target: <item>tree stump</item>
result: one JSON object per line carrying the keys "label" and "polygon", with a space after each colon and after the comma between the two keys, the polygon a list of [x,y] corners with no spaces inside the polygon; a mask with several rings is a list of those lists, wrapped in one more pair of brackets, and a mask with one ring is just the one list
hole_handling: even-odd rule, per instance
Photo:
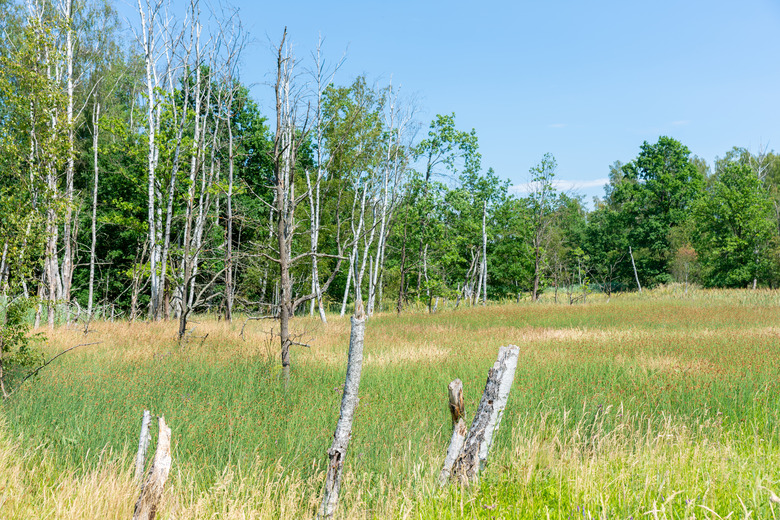
{"label": "tree stump", "polygon": [[[485,389],[469,431],[458,448],[460,434],[457,422],[440,478],[444,482],[452,476],[465,483],[476,480],[478,473],[483,467],[493,441],[494,434],[498,430],[515,375],[519,353],[518,346],[500,347],[497,360],[489,371]],[[454,460],[448,469],[448,461],[452,456]],[[452,389],[449,400],[452,404]],[[462,399],[462,385],[459,393]],[[456,455],[451,453],[457,448]]]}
{"label": "tree stump", "polygon": [[171,429],[165,424],[164,417],[159,417],[159,432],[157,446],[154,459],[146,480],[142,486],[140,495],[134,510],[133,520],[154,520],[162,495],[163,489],[171,468],[172,460],[170,448],[171,436]]}

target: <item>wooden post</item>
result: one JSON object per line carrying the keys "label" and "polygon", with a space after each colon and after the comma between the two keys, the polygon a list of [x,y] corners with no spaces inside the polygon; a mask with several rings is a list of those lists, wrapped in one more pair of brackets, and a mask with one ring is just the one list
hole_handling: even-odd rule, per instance
{"label": "wooden post", "polygon": [[154,520],[162,495],[164,486],[169,474],[172,463],[170,447],[171,437],[171,429],[165,424],[164,417],[159,417],[159,435],[154,459],[146,480],[142,486],[139,498],[135,506],[133,520]]}
{"label": "wooden post", "polygon": [[149,410],[144,410],[143,414],[141,431],[140,433],[138,450],[136,458],[134,481],[140,481],[143,476],[144,465],[146,453],[151,439],[151,435],[149,431],[149,427],[151,420],[151,415]]}
{"label": "wooden post", "polygon": [[356,300],[355,314],[351,320],[352,324],[348,358],[348,364],[339,418],[331,447],[328,451],[329,463],[324,486],[323,497],[318,514],[319,518],[331,518],[337,508],[344,461],[351,435],[351,431],[355,410],[359,400],[358,392],[362,369],[365,320],[362,301],[358,290]]}
{"label": "wooden post", "polygon": [[462,483],[476,480],[478,473],[483,467],[493,441],[494,434],[498,430],[504,410],[506,406],[517,366],[519,351],[517,346],[500,347],[497,360],[488,373],[487,382],[474,419],[459,452],[452,465],[451,474],[457,477]]}

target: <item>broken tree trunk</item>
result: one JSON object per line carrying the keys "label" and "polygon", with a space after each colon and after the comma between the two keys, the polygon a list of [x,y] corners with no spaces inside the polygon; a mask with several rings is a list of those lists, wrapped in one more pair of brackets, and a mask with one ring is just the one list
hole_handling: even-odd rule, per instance
{"label": "broken tree trunk", "polygon": [[149,410],[144,410],[143,414],[141,430],[139,438],[139,445],[136,460],[134,481],[140,481],[143,476],[144,464],[147,450],[151,439],[151,435],[149,431],[149,427],[151,422],[151,415]]}
{"label": "broken tree trunk", "polygon": [[486,460],[495,434],[499,427],[504,410],[506,406],[517,366],[519,351],[518,347],[510,345],[499,349],[497,361],[489,371],[485,389],[473,421],[459,453],[452,464],[451,475],[466,483],[476,479]]}
{"label": "broken tree trunk", "polygon": [[142,486],[140,495],[134,510],[133,520],[154,520],[162,495],[165,483],[168,477],[172,463],[170,444],[171,440],[171,429],[165,424],[164,417],[160,416],[159,421],[159,432],[157,446],[154,459],[145,482]]}
{"label": "broken tree trunk", "polygon": [[359,401],[358,392],[361,375],[363,356],[363,344],[365,329],[365,322],[362,301],[357,293],[355,314],[351,320],[352,324],[348,358],[348,364],[339,418],[331,447],[328,451],[329,462],[324,487],[323,497],[318,516],[320,518],[331,518],[337,508],[344,461],[351,435],[351,431],[355,410]]}
{"label": "broken tree trunk", "polygon": [[456,379],[448,385],[449,407],[451,413],[453,425],[453,432],[443,467],[439,479],[440,485],[444,485],[450,478],[452,467],[463,446],[467,431],[466,424],[463,418],[464,414],[463,387],[460,379]]}

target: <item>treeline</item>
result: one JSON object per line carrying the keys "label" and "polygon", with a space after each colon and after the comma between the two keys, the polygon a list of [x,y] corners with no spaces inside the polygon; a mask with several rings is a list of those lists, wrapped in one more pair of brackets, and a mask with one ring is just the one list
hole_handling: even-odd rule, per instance
{"label": "treeline", "polygon": [[556,190],[554,157],[547,153],[531,171],[530,194],[518,197],[494,170],[482,166],[476,132],[459,130],[454,115],[440,115],[421,129],[411,103],[392,85],[375,85],[362,76],[343,86],[332,81],[339,63],[329,63],[319,47],[299,62],[284,35],[267,63],[274,76],[275,106],[264,114],[241,81],[239,67],[246,59],[247,36],[235,11],[204,12],[196,0],[177,18],[163,0],[139,1],[133,41],[122,41],[122,26],[112,5],[98,0],[37,0],[24,3],[0,0],[0,248],[0,289],[8,297],[38,298],[40,318],[51,323],[79,312],[111,311],[129,318],[179,319],[183,335],[189,313],[210,310],[229,319],[234,311],[280,315],[284,321],[295,314],[345,310],[358,298],[369,315],[379,310],[399,310],[420,301],[432,310],[443,297],[461,306],[487,300],[536,298],[546,289],[570,303],[595,290],[610,293],[677,281],[722,287],[776,287],[780,282],[778,247],[780,160],[774,153],[733,148],[711,167],[669,136],[641,146],[635,160],[612,165],[604,196],[589,210],[578,195]]}

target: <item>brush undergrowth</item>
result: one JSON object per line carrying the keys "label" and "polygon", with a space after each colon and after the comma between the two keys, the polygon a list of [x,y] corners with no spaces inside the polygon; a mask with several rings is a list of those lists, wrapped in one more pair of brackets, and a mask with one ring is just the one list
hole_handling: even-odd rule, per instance
{"label": "brush undergrowth", "polygon": [[[775,517],[777,505],[770,501],[770,491],[780,491],[780,329],[777,292],[710,291],[664,288],[639,295],[621,295],[606,302],[593,294],[586,305],[516,304],[373,317],[367,325],[364,370],[341,502],[341,518],[678,518]],[[269,322],[249,322],[241,340],[242,319],[229,324],[203,318],[185,344],[175,342],[175,323],[96,323],[86,340],[81,331],[62,327],[49,336],[49,353],[80,343],[99,341],[62,357],[22,387],[4,404],[0,438],[0,518],[129,518],[137,492],[130,473],[143,408],[165,417],[173,431],[174,466],[160,518],[305,518],[314,516],[325,469],[325,455],[337,418],[345,370],[349,322],[334,315],[326,326],[304,317],[295,320],[296,330],[313,348],[294,351],[292,378],[286,390],[282,382]],[[521,359],[510,400],[487,467],[476,489],[438,488],[436,479],[451,432],[445,385],[457,376],[464,381],[467,414],[473,413],[499,346],[510,343],[521,347]]]}

